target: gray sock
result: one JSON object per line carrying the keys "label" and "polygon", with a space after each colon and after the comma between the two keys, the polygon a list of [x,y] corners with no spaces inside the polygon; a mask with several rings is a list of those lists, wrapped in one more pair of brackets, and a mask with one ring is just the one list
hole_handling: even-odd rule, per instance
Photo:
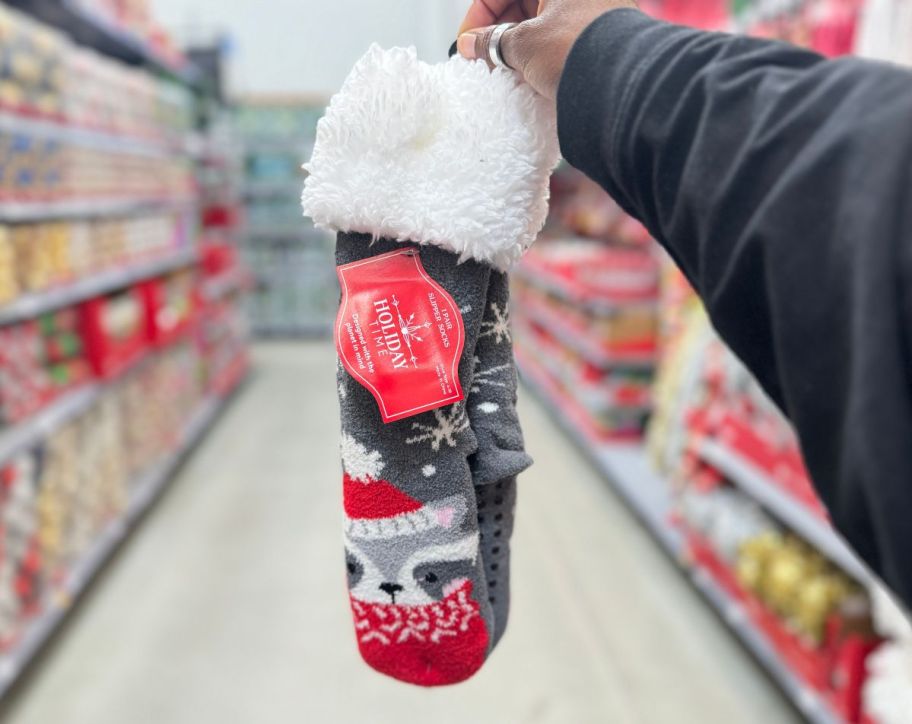
{"label": "gray sock", "polygon": [[514,360],[509,314],[509,277],[504,273],[491,271],[482,321],[473,361],[474,373],[467,403],[468,413],[472,428],[478,439],[478,451],[470,460],[475,485],[492,484],[517,475],[532,464],[532,458],[525,452],[523,436],[516,409],[518,377]]}
{"label": "gray sock", "polygon": [[[346,558],[350,596],[359,648],[364,659],[374,668],[397,679],[426,686],[456,683],[470,677],[482,664],[494,642],[495,618],[489,596],[486,571],[480,553],[475,490],[469,460],[478,448],[479,435],[488,436],[488,425],[482,425],[478,434],[470,426],[463,402],[384,425],[373,396],[341,368],[338,376],[342,429]],[[466,342],[458,373],[466,395],[471,394],[476,344],[480,334],[489,337],[482,321],[491,268],[471,260],[458,264],[458,255],[433,247],[420,247],[420,256],[427,273],[446,289],[463,313]],[[344,264],[402,247],[387,239],[372,243],[369,235],[338,234],[337,264]]]}
{"label": "gray sock", "polygon": [[509,617],[510,599],[510,545],[514,522],[517,485],[517,477],[509,477],[494,484],[475,486],[481,544],[481,555],[488,587],[488,601],[493,608],[494,622],[493,647],[497,644],[505,632]]}
{"label": "gray sock", "polygon": [[491,273],[481,329],[475,351],[474,377],[468,401],[468,415],[473,431],[478,439],[478,451],[470,458],[477,503],[482,556],[488,587],[488,600],[494,611],[494,646],[498,643],[506,628],[509,614],[510,590],[510,540],[513,529],[516,495],[516,476],[532,464],[532,458],[525,452],[522,432],[516,410],[517,380],[509,321],[509,277],[497,271]]}

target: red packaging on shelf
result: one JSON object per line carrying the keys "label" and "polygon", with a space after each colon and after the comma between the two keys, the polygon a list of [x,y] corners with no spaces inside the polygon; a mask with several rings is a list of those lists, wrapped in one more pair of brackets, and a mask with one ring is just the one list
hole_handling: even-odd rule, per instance
{"label": "red packaging on shelf", "polygon": [[226,243],[209,243],[204,246],[201,251],[201,268],[206,276],[213,277],[237,267],[239,264],[237,249],[234,245]]}
{"label": "red packaging on shelf", "polygon": [[149,341],[157,347],[167,346],[186,334],[192,325],[200,305],[197,295],[188,272],[180,272],[176,275],[148,280],[140,285],[139,289],[144,301],[145,321]]}
{"label": "red packaging on shelf", "polygon": [[828,631],[827,638],[831,642],[833,662],[832,666],[831,683],[834,692],[833,705],[848,722],[861,722],[866,720],[863,714],[863,689],[867,674],[867,657],[879,647],[880,641],[868,639],[854,633],[843,636],[842,631],[844,623],[838,616],[831,616],[827,626]]}
{"label": "red packaging on shelf", "polygon": [[146,353],[150,344],[145,298],[139,286],[124,291],[86,301],[80,307],[83,334],[89,361],[95,374],[101,378],[108,379],[120,373]]}
{"label": "red packaging on shelf", "polygon": [[662,18],[670,22],[711,30],[718,30],[725,29],[728,24],[730,15],[728,0],[701,0],[697,2],[690,0],[662,0],[660,13]]}

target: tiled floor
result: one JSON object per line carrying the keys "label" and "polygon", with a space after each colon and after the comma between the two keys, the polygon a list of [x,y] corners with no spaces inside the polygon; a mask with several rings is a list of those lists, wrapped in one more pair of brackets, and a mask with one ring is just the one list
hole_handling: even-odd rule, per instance
{"label": "tiled floor", "polygon": [[342,574],[339,476],[333,352],[326,344],[270,345],[257,350],[258,373],[83,604],[65,633],[6,710],[5,720],[19,724],[404,724],[495,723],[786,724],[797,719],[758,669],[600,479],[531,399],[521,403],[528,444],[538,463],[522,477],[515,542],[513,611],[508,633],[482,672],[463,686],[441,690],[419,690],[378,676],[359,661],[350,627]]}

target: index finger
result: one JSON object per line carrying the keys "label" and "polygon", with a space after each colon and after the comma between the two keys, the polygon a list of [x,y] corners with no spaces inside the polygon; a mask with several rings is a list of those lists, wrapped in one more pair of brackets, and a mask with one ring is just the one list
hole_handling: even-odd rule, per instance
{"label": "index finger", "polygon": [[472,4],[467,13],[459,29],[459,35],[471,29],[495,25],[504,14],[512,8],[519,5],[518,0],[473,0]]}

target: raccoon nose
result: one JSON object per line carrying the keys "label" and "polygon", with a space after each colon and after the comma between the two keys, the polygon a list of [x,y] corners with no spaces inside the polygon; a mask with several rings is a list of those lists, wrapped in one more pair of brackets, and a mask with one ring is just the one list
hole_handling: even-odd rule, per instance
{"label": "raccoon nose", "polygon": [[388,594],[392,598],[392,602],[395,603],[395,594],[403,590],[403,586],[395,583],[386,582],[379,585],[379,589]]}

